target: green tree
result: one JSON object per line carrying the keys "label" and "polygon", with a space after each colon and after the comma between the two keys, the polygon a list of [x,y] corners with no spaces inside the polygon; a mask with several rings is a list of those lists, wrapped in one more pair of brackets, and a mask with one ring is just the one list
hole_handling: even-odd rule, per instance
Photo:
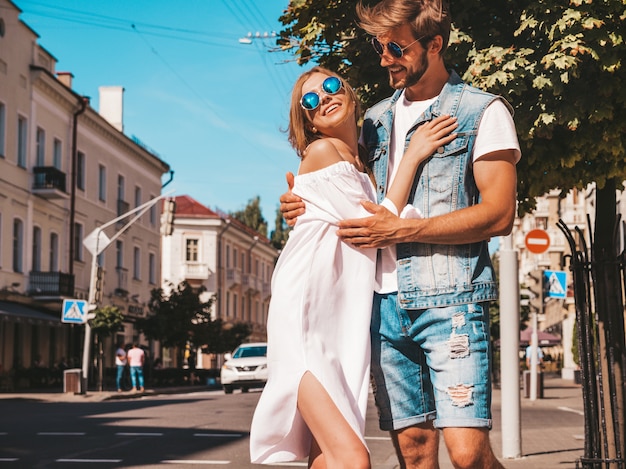
{"label": "green tree", "polygon": [[[621,440],[618,449],[612,446],[604,456],[609,458],[626,453],[624,414],[625,339],[623,310],[618,292],[620,275],[615,259],[618,248],[614,236],[617,224],[616,192],[626,178],[626,155],[623,137],[626,133],[624,70],[626,51],[623,34],[626,17],[624,2],[617,0],[544,0],[540,2],[527,0],[472,0],[453,4],[454,29],[447,58],[449,66],[456,69],[467,82],[505,97],[515,109],[516,123],[523,157],[518,166],[518,197],[520,214],[530,211],[535,207],[535,198],[553,189],[560,189],[564,195],[572,188],[582,189],[593,182],[596,188],[595,219],[593,240],[595,269],[601,269],[594,278],[600,357],[615,356],[609,368],[608,360],[602,360],[602,376],[607,379],[606,388],[617,389],[617,407],[614,411]],[[355,25],[354,2],[343,0],[320,2],[313,0],[292,0],[281,19],[286,28],[280,34],[279,45],[293,49],[301,64],[313,61],[342,73],[355,86],[366,107],[388,93],[382,84],[386,82],[377,66],[378,59],[368,48],[365,35]],[[609,409],[608,394],[603,406]],[[614,429],[608,429],[609,439]]]}
{"label": "green tree", "polygon": [[178,355],[178,363],[183,363],[183,354],[187,344],[217,353],[231,350],[231,342],[241,341],[250,334],[250,326],[246,324],[225,325],[220,318],[215,320],[211,318],[211,308],[214,298],[206,302],[201,301],[200,296],[204,289],[197,290],[191,287],[187,282],[183,281],[175,287],[171,285],[171,291],[167,295],[162,288],[153,289],[149,303],[150,316],[137,320],[137,326],[147,338],[160,341],[163,346],[176,348]]}
{"label": "green tree", "polygon": [[108,305],[99,308],[95,310],[95,317],[90,321],[90,325],[94,334],[98,336],[99,340],[110,336],[116,332],[124,330],[123,329],[124,316],[117,306]]}
{"label": "green tree", "polygon": [[271,233],[270,240],[271,244],[274,248],[278,250],[282,250],[288,238],[291,229],[285,222],[282,214],[279,207],[276,211],[275,222],[275,229]]}
{"label": "green tree", "polygon": [[103,339],[110,336],[116,332],[123,330],[124,316],[118,307],[109,305],[95,310],[95,317],[90,320],[90,326],[96,338],[96,344],[98,352],[97,360],[98,376],[98,389],[103,390],[103,360],[104,356],[103,343]]}
{"label": "green tree", "polygon": [[239,211],[234,212],[229,215],[243,223],[250,228],[258,232],[264,236],[267,236],[267,221],[264,219],[260,205],[260,197],[258,196],[249,200],[245,208]]}

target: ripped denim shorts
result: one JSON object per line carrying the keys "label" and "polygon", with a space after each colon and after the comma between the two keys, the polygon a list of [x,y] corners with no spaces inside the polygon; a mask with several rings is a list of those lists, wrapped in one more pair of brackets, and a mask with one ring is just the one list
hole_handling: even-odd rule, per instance
{"label": "ripped denim shorts", "polygon": [[397,430],[432,420],[435,428],[458,427],[474,427],[491,428],[491,371],[488,303],[466,304],[418,310],[405,310],[399,307],[396,293],[388,294],[375,294],[371,325],[372,343],[372,373],[374,392],[382,430]]}

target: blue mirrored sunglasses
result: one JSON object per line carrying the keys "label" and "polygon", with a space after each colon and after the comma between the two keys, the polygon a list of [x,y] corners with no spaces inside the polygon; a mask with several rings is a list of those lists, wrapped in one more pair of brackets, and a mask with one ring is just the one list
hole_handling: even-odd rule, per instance
{"label": "blue mirrored sunglasses", "polygon": [[[318,92],[310,91],[303,95],[300,101],[301,106],[306,110],[311,111],[316,109],[319,105],[321,101],[321,98]],[[339,78],[332,76],[325,79],[322,84],[322,91],[328,95],[333,95],[339,92],[342,87],[342,83]]]}

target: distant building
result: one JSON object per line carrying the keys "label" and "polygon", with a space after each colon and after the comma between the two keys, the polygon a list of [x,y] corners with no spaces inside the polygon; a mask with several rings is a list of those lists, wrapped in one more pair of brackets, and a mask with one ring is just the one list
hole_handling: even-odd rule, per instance
{"label": "distant building", "polygon": [[[61,324],[62,299],[88,298],[92,256],[82,242],[94,229],[161,194],[162,178],[171,168],[156,155],[123,133],[123,88],[103,87],[100,91],[100,113],[90,106],[89,99],[72,90],[72,73],[57,72],[55,57],[38,43],[38,34],[19,19],[20,9],[9,0],[0,0],[0,368],[5,374],[16,368],[29,368],[36,362],[48,367],[64,358],[68,365],[77,366],[82,354],[83,325]],[[125,330],[113,339],[129,343],[140,336],[133,323],[134,318],[145,316],[151,289],[160,286],[160,258],[159,207],[158,203],[114,241],[98,258],[104,273],[103,305],[117,305],[126,316]],[[107,342],[105,350],[106,366],[113,366],[113,347]],[[122,222],[105,231],[109,238],[123,226]]]}
{"label": "distant building", "polygon": [[[560,197],[560,190],[554,190],[537,199],[536,211],[516,220],[513,231],[514,248],[519,251],[519,286],[529,285],[529,273],[534,270],[566,271],[566,299],[560,299],[549,297],[544,298],[543,309],[538,316],[538,330],[553,333],[562,338],[562,345],[558,352],[562,357],[562,377],[568,379],[573,379],[576,365],[573,361],[572,346],[573,329],[575,324],[575,306],[573,292],[573,281],[566,256],[572,255],[565,237],[556,224],[560,219],[573,231],[577,227],[588,242],[589,238],[588,213],[593,223],[595,186],[591,185],[584,191],[573,189],[564,197]],[[541,254],[533,254],[525,247],[525,236],[533,229],[545,230],[549,234],[550,242],[547,251]]]}
{"label": "distant building", "polygon": [[[162,239],[162,268],[163,288],[167,290],[169,284],[177,285],[186,280],[194,288],[206,287],[204,301],[215,295],[212,315],[228,323],[245,322],[253,326],[251,341],[265,341],[267,317],[270,295],[270,283],[278,251],[272,247],[268,239],[230,216],[210,209],[188,196],[177,196],[176,201],[176,212],[173,234]],[[196,366],[200,368],[213,368],[218,366],[218,357],[198,355]]]}

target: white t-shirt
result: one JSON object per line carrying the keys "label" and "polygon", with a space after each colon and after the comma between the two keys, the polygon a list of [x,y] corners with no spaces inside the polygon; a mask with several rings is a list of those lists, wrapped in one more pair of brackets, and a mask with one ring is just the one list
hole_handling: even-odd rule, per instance
{"label": "white t-shirt", "polygon": [[116,352],[115,362],[117,366],[125,366],[127,362],[126,357],[126,353],[124,349],[122,348],[118,348]]}
{"label": "white t-shirt", "polygon": [[[494,100],[486,109],[479,125],[473,149],[472,159],[474,163],[481,157],[492,152],[502,150],[515,150],[515,162],[519,161],[521,154],[513,119],[508,109],[501,100]],[[391,185],[395,177],[399,163],[404,154],[404,144],[408,131],[421,114],[438,98],[436,97],[423,101],[408,101],[403,91],[395,106],[394,119],[391,136],[387,188]],[[390,293],[398,291],[396,263],[396,245],[381,249],[378,259],[376,274],[376,292],[381,293]],[[404,218],[420,218],[419,212],[416,208],[412,211],[404,211],[400,216]],[[383,204],[389,209],[393,209],[393,204]]]}

